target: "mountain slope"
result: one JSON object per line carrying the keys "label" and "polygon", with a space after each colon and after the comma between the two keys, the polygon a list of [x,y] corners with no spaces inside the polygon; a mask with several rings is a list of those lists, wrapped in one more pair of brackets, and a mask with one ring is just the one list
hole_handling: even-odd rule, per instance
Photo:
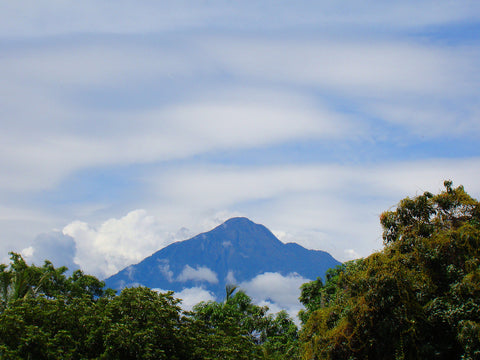
{"label": "mountain slope", "polygon": [[291,273],[295,273],[305,278],[314,279],[325,274],[326,270],[339,264],[333,257],[326,252],[306,249],[295,243],[284,244],[280,241],[263,225],[256,224],[246,218],[232,218],[223,224],[208,232],[196,236],[190,239],[172,244],[160,250],[136,265],[129,266],[118,273],[105,280],[108,287],[119,289],[128,286],[142,285],[152,288],[157,288],[179,292],[184,289],[194,287],[202,287],[212,292],[219,298],[223,296],[227,282],[239,284],[252,279],[258,275],[268,272],[276,272],[285,276]]}

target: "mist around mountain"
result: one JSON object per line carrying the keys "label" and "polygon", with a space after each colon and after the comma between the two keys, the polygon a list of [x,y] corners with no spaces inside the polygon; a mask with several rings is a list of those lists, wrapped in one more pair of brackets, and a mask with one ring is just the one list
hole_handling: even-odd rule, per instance
{"label": "mist around mountain", "polygon": [[306,249],[295,243],[282,243],[265,226],[257,224],[246,218],[238,217],[229,220],[208,232],[200,234],[190,239],[174,243],[162,249],[135,265],[131,265],[105,280],[106,286],[119,290],[126,287],[145,286],[149,288],[174,291],[188,298],[196,295],[197,300],[222,300],[225,295],[225,285],[230,284],[238,285],[257,301],[284,308],[298,302],[299,286],[308,281],[324,276],[327,270],[341,264],[326,252]]}

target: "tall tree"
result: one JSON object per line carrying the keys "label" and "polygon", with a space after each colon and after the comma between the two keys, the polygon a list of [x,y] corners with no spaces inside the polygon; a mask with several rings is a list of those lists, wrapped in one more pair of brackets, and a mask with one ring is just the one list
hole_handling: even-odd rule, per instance
{"label": "tall tree", "polygon": [[302,331],[302,350],[304,359],[371,358],[421,359],[475,359],[480,357],[480,203],[466,193],[462,187],[453,188],[451,182],[447,181],[443,192],[437,195],[425,193],[412,199],[408,198],[401,201],[395,210],[383,213],[380,219],[383,229],[384,249],[364,259],[347,264],[338,270],[338,274],[327,279],[326,284],[316,283],[303,286],[302,298],[307,310],[303,319],[306,323]]}

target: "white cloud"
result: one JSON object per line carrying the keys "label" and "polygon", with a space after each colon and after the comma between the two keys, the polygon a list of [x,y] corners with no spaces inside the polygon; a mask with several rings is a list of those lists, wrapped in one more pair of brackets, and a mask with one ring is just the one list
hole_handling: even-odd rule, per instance
{"label": "white cloud", "polygon": [[[231,72],[259,82],[282,82],[292,85],[312,86],[320,91],[340,98],[352,109],[356,110],[358,120],[374,118],[381,122],[396,123],[415,133],[429,136],[464,135],[480,132],[477,119],[478,107],[471,108],[472,100],[480,96],[478,89],[479,75],[478,48],[467,46],[446,47],[393,39],[384,40],[370,39],[308,39],[303,40],[295,39],[250,38],[240,37],[234,40],[227,38],[213,38],[207,43],[209,51],[214,53]],[[255,53],[254,61],[243,61],[245,53]]]}
{"label": "white cloud", "polygon": [[[50,189],[76,171],[93,167],[151,163],[189,158],[215,151],[254,148],[306,140],[369,138],[372,128],[366,119],[375,118],[377,122],[398,124],[416,135],[437,136],[461,136],[479,134],[478,113],[479,54],[477,49],[465,46],[445,47],[395,39],[328,39],[310,37],[277,39],[273,37],[236,35],[185,36],[178,41],[162,42],[157,46],[125,38],[115,42],[101,40],[43,43],[36,47],[23,46],[22,51],[8,48],[0,61],[0,73],[7,94],[0,103],[5,112],[0,139],[0,165],[4,171],[0,184],[4,192]],[[151,92],[164,91],[160,84],[166,82],[190,90],[169,95],[168,99],[136,104],[129,95],[138,88],[137,98],[152,96],[141,90],[148,84]],[[239,80],[218,83],[218,71]],[[330,102],[317,94],[328,94],[336,100]],[[121,108],[117,104],[130,104],[131,108]],[[202,79],[201,89],[193,85]],[[355,117],[345,114],[354,109]],[[87,96],[93,92],[99,96]]]}
{"label": "white cloud", "polygon": [[209,98],[201,99],[201,103],[184,103],[179,106],[166,109],[165,113],[161,113],[161,117],[169,120],[169,128],[182,128],[182,136],[191,137],[204,146],[204,142],[211,144],[211,148],[230,148],[256,146],[281,142],[289,139],[342,137],[350,130],[347,117],[293,94],[274,92],[267,90],[260,91],[252,89],[245,90],[239,93],[234,90],[226,93],[224,88],[222,95],[215,95],[211,93]]}
{"label": "white cloud", "polygon": [[175,293],[175,297],[182,300],[181,306],[185,310],[192,310],[193,306],[203,301],[215,301],[216,299],[214,295],[210,292],[202,288],[198,287],[194,287],[192,288],[187,288],[177,293]]}
{"label": "white cloud", "polygon": [[[6,92],[12,97],[0,103],[16,119],[7,125],[0,136],[0,147],[4,156],[0,157],[2,168],[10,170],[0,180],[1,187],[10,190],[32,190],[50,188],[75,171],[94,166],[140,163],[177,159],[220,149],[242,148],[272,144],[295,138],[342,136],[350,126],[345,117],[292,92],[265,87],[260,91],[258,86],[247,89],[236,85],[227,88],[210,85],[191,99],[177,98],[169,104],[131,110],[92,107],[81,101],[84,88],[111,86],[114,80],[123,84],[118,88],[128,91],[128,86],[142,86],[142,79],[155,77],[160,83],[169,74],[192,73],[188,81],[194,82],[199,70],[197,64],[175,50],[168,50],[168,56],[161,52],[151,53],[150,48],[130,49],[128,44],[113,46],[76,44],[73,48],[48,48],[39,56],[15,53],[0,60],[0,68],[6,83],[15,85]],[[63,92],[60,82],[67,82],[69,90],[61,98],[57,92]],[[85,123],[85,128],[79,129],[78,123]],[[72,100],[77,91],[77,102]],[[137,56],[143,60],[140,65]],[[63,67],[58,64],[70,64]]]}
{"label": "white cloud", "polygon": [[33,256],[35,252],[35,248],[34,250],[33,246],[30,246],[22,250],[20,254],[25,258],[27,259],[27,262]]}
{"label": "white cloud", "polygon": [[76,250],[75,242],[73,238],[58,231],[51,231],[53,232],[38,235],[34,240],[31,246],[24,248],[21,252],[27,262],[33,263],[39,266],[43,265],[44,261],[47,260],[51,261],[55,267],[66,266],[71,271],[72,271],[78,268],[74,261]]}
{"label": "white cloud", "polygon": [[158,189],[164,196],[193,205],[203,204],[207,207],[218,208],[226,207],[232,203],[257,199],[267,199],[291,192],[305,192],[328,186],[335,186],[339,188],[341,184],[336,185],[324,175],[329,174],[343,173],[346,169],[336,166],[304,166],[252,167],[214,166],[208,167],[204,166],[174,170],[168,174],[161,174],[156,178],[152,178],[152,181],[158,181]]}
{"label": "white cloud", "polygon": [[265,273],[257,276],[250,281],[241,283],[239,287],[245,291],[255,302],[261,305],[268,305],[272,312],[277,312],[281,309],[285,309],[294,318],[302,307],[298,299],[301,293],[300,286],[310,280],[302,277],[297,274],[292,274],[285,276],[278,273]]}
{"label": "white cloud", "polygon": [[81,221],[75,221],[64,227],[63,233],[73,238],[77,249],[75,261],[82,269],[101,278],[109,276],[129,265],[140,261],[147,256],[169,244],[177,240],[173,234],[166,232],[160,223],[155,217],[148,215],[145,210],[136,210],[119,219],[110,219],[101,224],[98,228]]}
{"label": "white cloud", "polygon": [[177,281],[185,282],[190,280],[194,281],[198,281],[200,282],[205,281],[214,284],[218,283],[218,278],[216,273],[207,267],[202,266],[198,266],[195,268],[193,268],[188,265],[187,264],[179,275],[178,274]]}
{"label": "white cloud", "polygon": [[[203,301],[207,302],[208,301],[215,301],[216,299],[214,295],[209,291],[201,287],[193,287],[191,288],[186,288],[179,292],[174,293],[174,297],[181,300],[181,306],[183,310],[188,311],[192,310],[194,306]],[[151,290],[161,293],[166,293],[167,291],[159,288],[155,288]]]}
{"label": "white cloud", "polygon": [[[440,189],[444,178],[454,178],[459,183],[464,183],[475,194],[479,190],[474,181],[477,167],[480,163],[479,159],[473,158],[467,160],[445,159],[418,161],[400,163],[356,166],[322,165],[246,166],[187,166],[150,177],[152,187],[156,188],[158,196],[173,203],[210,208],[227,208],[240,202],[307,197],[316,194],[328,195],[328,199],[348,200],[348,196],[387,196],[391,198],[402,196],[417,190],[420,185],[426,188]],[[333,217],[336,213],[332,212],[329,217]]]}
{"label": "white cloud", "polygon": [[[478,49],[472,46],[447,47],[393,38],[387,40],[372,38],[362,39],[345,37],[341,38],[312,37],[289,39],[283,39],[268,37],[238,37],[233,38],[217,37],[210,37],[204,46],[211,52],[233,73],[261,81],[281,81],[290,84],[314,86],[318,89],[328,89],[335,94],[356,98],[362,102],[372,99],[394,99],[400,96],[405,99],[413,94],[422,95],[422,100],[435,96],[449,97],[453,95],[464,96],[473,91],[478,94],[478,89],[474,88],[478,81]],[[244,54],[255,54],[254,61],[244,61]],[[419,99],[411,98],[414,102]]]}

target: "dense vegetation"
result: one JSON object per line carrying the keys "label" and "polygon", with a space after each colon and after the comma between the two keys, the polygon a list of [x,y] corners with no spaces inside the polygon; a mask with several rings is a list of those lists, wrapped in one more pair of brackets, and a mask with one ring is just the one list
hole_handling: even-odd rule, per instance
{"label": "dense vegetation", "polygon": [[383,227],[384,249],[366,258],[349,262],[328,271],[324,282],[320,279],[303,285],[300,299],[306,308],[299,315],[302,325],[300,332],[285,311],[275,315],[267,314],[268,308],[254,305],[246,293],[233,287],[227,287],[225,302],[201,302],[189,312],[182,311],[173,293],[159,293],[143,287],[125,289],[117,295],[97,279],[78,271],[67,277],[65,268],[56,268],[48,261],[41,267],[26,264],[20,255],[12,253],[10,266],[0,264],[0,359],[320,359],[480,359],[480,203],[468,195],[462,187],[453,188],[451,182],[445,182],[445,190],[436,196],[430,193],[402,200],[395,210],[383,213],[380,220]]}
{"label": "dense vegetation", "polygon": [[159,293],[144,287],[126,288],[118,296],[111,290],[104,290],[104,283],[95,278],[76,270],[70,278],[65,275],[66,268],[56,268],[48,261],[41,267],[27,265],[20,255],[12,253],[10,266],[0,265],[0,359],[261,359],[285,359],[284,354],[296,354],[297,338],[297,327],[284,311],[274,316],[267,314],[268,308],[254,305],[248,296],[234,287],[228,287],[225,301],[221,303],[213,302],[200,303],[190,312],[181,311],[179,300],[173,297],[173,292]]}
{"label": "dense vegetation", "polygon": [[395,211],[384,212],[380,218],[383,229],[384,249],[366,258],[347,263],[327,273],[325,286],[320,280],[303,285],[301,300],[307,309],[300,315],[305,324],[300,338],[302,357],[309,359],[480,359],[480,204],[466,193],[462,187],[452,188],[452,183],[447,181],[443,192],[436,195],[427,192],[413,199],[407,198],[401,201]]}

